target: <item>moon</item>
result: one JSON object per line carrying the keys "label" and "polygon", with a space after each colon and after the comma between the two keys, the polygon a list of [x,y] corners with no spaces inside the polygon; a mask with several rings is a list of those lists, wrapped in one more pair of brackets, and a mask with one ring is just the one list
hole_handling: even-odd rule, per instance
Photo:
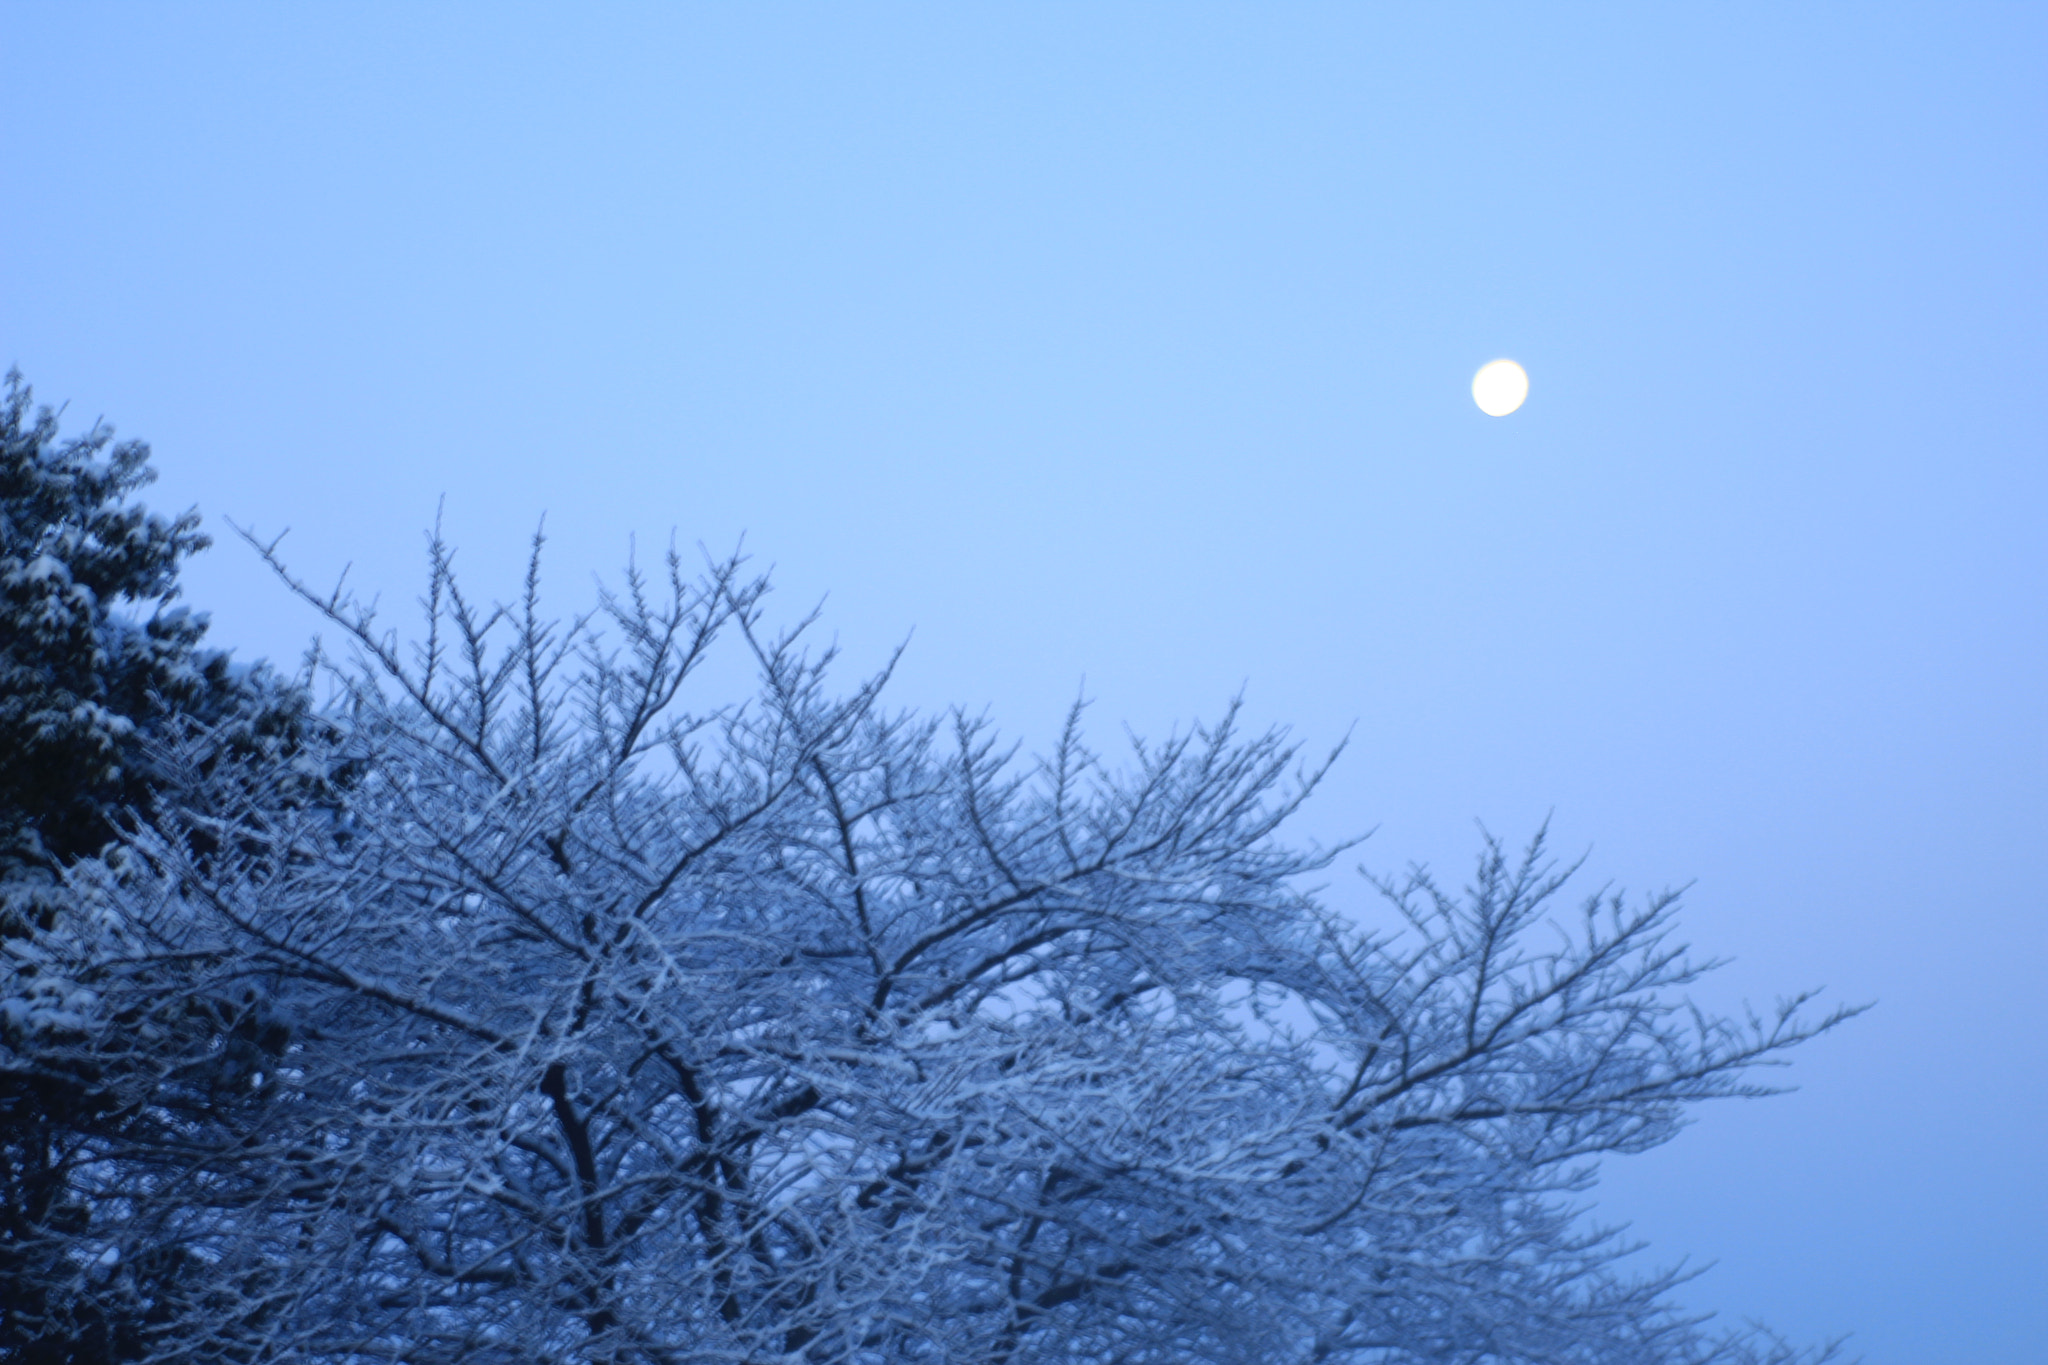
{"label": "moon", "polygon": [[1500,417],[1513,413],[1525,402],[1529,389],[1529,379],[1523,368],[1512,359],[1495,359],[1481,367],[1474,376],[1471,387],[1474,400],[1480,409],[1489,416]]}

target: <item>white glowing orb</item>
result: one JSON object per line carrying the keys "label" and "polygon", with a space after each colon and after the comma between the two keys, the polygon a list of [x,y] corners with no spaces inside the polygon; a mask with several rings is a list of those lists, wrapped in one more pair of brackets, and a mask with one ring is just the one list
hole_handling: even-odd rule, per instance
{"label": "white glowing orb", "polygon": [[1529,389],[1529,379],[1523,368],[1511,359],[1497,359],[1481,367],[1472,380],[1472,395],[1478,407],[1489,416],[1499,417],[1513,413],[1525,402]]}

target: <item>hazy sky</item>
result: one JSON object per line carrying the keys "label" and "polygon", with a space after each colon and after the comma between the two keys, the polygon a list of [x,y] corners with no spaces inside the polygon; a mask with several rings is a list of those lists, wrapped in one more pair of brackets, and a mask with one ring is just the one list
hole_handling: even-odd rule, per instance
{"label": "hazy sky", "polygon": [[[1463,870],[1477,820],[1519,839],[1552,811],[1559,846],[1634,889],[1693,882],[1685,924],[1697,948],[1738,959],[1704,994],[1719,1004],[1815,986],[1877,1010],[1799,1055],[1792,1097],[1713,1111],[1666,1150],[1610,1165],[1598,1206],[1671,1258],[1714,1263],[1688,1301],[1811,1339],[1848,1331],[1873,1365],[2029,1365],[2048,1338],[2048,646],[2048,6],[1472,6],[126,6],[9,2],[0,10],[7,201],[0,218],[0,351],[79,427],[101,414],[157,448],[156,507],[199,505],[223,541],[189,571],[188,593],[243,656],[295,656],[314,627],[222,524],[281,530],[297,567],[411,602],[437,498],[478,590],[509,594],[526,537],[545,511],[563,610],[638,543],[750,547],[791,615],[820,599],[856,670],[910,636],[897,701],[984,707],[1034,741],[1085,684],[1101,739],[1215,713],[1233,692],[1313,745],[1354,741],[1298,832],[1325,838],[1376,828],[1363,860]],[[1519,414],[1483,417],[1466,386],[1497,355],[1521,360],[1534,385]],[[1329,894],[1372,914],[1348,869]]]}

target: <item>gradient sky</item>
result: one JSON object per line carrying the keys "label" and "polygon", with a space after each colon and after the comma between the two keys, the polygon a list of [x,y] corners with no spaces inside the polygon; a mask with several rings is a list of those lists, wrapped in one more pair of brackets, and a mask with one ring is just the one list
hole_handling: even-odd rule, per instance
{"label": "gradient sky", "polygon": [[[8,1],[0,13],[8,205],[0,217],[0,349],[77,428],[100,415],[156,446],[159,509],[198,505],[223,541],[188,571],[188,594],[243,657],[295,658],[314,627],[222,521],[278,532],[303,572],[411,602],[437,498],[476,589],[509,595],[526,538],[545,511],[561,609],[637,543],[750,547],[791,616],[822,598],[853,676],[909,636],[897,701],[982,708],[1034,743],[1085,686],[1099,739],[1214,714],[1233,692],[1314,746],[1354,739],[1298,833],[1327,839],[1375,828],[1362,860],[1462,872],[1480,821],[1517,840],[1543,820],[1594,877],[1645,890],[1687,881],[1691,941],[1736,961],[1702,993],[1720,1006],[1812,986],[1877,1009],[1799,1055],[1789,1097],[1714,1110],[1661,1152],[1610,1164],[1598,1205],[1670,1259],[1714,1262],[1686,1299],[1811,1340],[1847,1331],[1872,1365],[2030,1365],[2048,1338],[2048,687],[2048,8],[2030,5],[1473,6],[150,6]],[[1466,389],[1477,365],[1505,354],[1533,376],[1521,413],[1484,418]],[[1375,914],[1347,868],[1330,896]]]}

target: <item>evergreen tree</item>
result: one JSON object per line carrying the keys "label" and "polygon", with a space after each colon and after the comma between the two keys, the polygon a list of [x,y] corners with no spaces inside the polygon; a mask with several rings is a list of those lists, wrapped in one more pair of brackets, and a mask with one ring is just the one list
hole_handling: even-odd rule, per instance
{"label": "evergreen tree", "polygon": [[[113,442],[113,430],[102,423],[80,436],[60,440],[57,414],[47,407],[31,412],[32,390],[11,370],[0,412],[0,753],[0,848],[13,863],[54,870],[105,845],[121,810],[149,808],[154,784],[141,741],[175,716],[196,716],[213,722],[251,707],[251,690],[222,651],[203,649],[207,617],[175,605],[181,561],[209,544],[194,510],[168,520],[129,499],[154,479],[145,442]],[[273,731],[290,727],[285,714],[266,717]],[[10,918],[4,931],[19,935],[30,927]],[[278,710],[272,696],[256,709]]]}
{"label": "evergreen tree", "polygon": [[63,439],[55,411],[32,407],[32,390],[11,370],[0,406],[0,1361],[92,1361],[134,1358],[142,1330],[171,1311],[177,1256],[160,1255],[136,1299],[121,1309],[77,1289],[76,1247],[91,1231],[95,1209],[84,1185],[94,1138],[134,1134],[147,1109],[136,1102],[136,1068],[126,1073],[62,1048],[78,1025],[79,990],[41,951],[76,905],[69,870],[104,850],[126,823],[151,819],[176,781],[151,758],[173,734],[204,733],[213,756],[235,751],[285,757],[298,746],[308,714],[302,693],[263,668],[236,668],[226,652],[203,647],[207,618],[177,604],[179,567],[208,542],[193,511],[165,519],[131,499],[154,478],[146,443],[117,442],[106,424]]}

